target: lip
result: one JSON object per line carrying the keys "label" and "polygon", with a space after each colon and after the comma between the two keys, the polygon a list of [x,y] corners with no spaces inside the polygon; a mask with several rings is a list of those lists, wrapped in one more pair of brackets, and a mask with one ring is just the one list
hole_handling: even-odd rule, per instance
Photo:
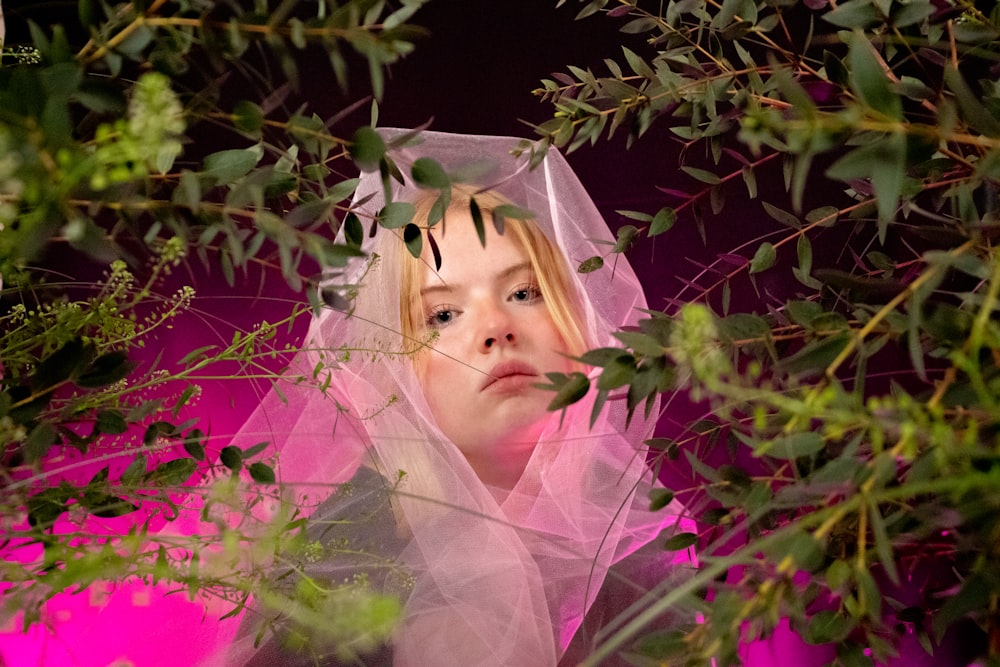
{"label": "lip", "polygon": [[536,368],[527,363],[516,361],[506,361],[498,364],[491,368],[479,391],[486,391],[492,387],[497,388],[504,386],[527,384],[533,381],[540,375]]}

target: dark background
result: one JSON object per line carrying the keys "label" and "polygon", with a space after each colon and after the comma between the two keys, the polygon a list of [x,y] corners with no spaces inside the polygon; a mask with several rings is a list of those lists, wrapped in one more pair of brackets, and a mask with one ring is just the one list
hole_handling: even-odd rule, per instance
{"label": "dark background", "polygon": [[[531,127],[550,118],[554,109],[532,93],[544,78],[571,65],[592,69],[596,75],[606,74],[605,57],[622,62],[622,44],[642,55],[652,55],[654,49],[640,36],[618,32],[625,20],[598,15],[574,21],[581,4],[572,0],[557,8],[555,0],[433,0],[410,20],[428,31],[413,53],[388,68],[378,122],[380,126],[413,127],[429,123],[430,130],[534,137]],[[678,206],[679,201],[656,188],[697,189],[698,183],[678,170],[681,145],[661,121],[627,149],[625,130],[567,155],[571,164],[612,228],[635,223],[614,212],[624,208],[653,214],[663,206]],[[719,255],[775,227],[757,202],[748,202],[741,181],[727,188],[727,206],[719,216],[704,215],[705,241],[688,213],[682,213],[675,227],[662,236],[636,244],[627,256],[645,285],[650,308],[665,309],[672,298],[690,299],[695,292],[684,290],[684,280],[692,280]],[[310,49],[299,55],[300,87],[285,104],[290,109],[301,104],[326,119],[357,103],[357,108],[333,129],[343,136],[371,120],[367,65],[361,58],[349,58],[350,89],[339,89],[324,53]],[[226,324],[234,319],[247,323],[272,318],[269,302],[254,298],[263,288],[250,282],[245,294],[234,294],[216,274],[197,280],[201,322],[183,326],[186,336],[163,336],[159,343],[179,357],[196,345],[192,337],[204,337],[206,343],[227,340]],[[30,42],[25,21],[31,19],[44,28],[59,22],[66,26],[74,45],[82,44],[86,36],[73,28],[77,21],[76,1],[4,0],[9,44]],[[265,388],[231,388],[233,412],[213,414],[215,434],[232,433]],[[743,276],[733,282],[732,310],[765,311],[761,295],[773,290],[766,275],[758,278],[757,292]],[[661,420],[660,435],[682,436],[686,425],[704,412],[676,395]],[[243,74],[231,71],[224,95],[249,98]],[[213,128],[207,126],[204,145],[187,147],[184,160],[211,149]],[[275,68],[272,61],[249,58],[261,68]],[[710,167],[704,156],[691,151],[686,156]],[[760,175],[761,190],[768,189],[767,174]],[[756,243],[739,252],[751,257]],[[281,289],[272,278],[268,290]]]}

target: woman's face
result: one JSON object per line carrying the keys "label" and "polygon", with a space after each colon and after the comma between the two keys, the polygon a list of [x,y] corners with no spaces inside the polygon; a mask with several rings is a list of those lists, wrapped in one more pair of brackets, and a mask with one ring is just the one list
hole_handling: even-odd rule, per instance
{"label": "woman's face", "polygon": [[504,457],[521,458],[531,451],[544,422],[552,393],[531,386],[545,381],[544,373],[555,371],[568,372],[573,364],[565,355],[568,349],[552,320],[526,253],[510,233],[500,237],[488,224],[485,248],[480,242],[468,210],[450,210],[445,233],[434,232],[442,258],[441,270],[434,272],[431,260],[425,263],[421,288],[422,313],[426,330],[438,335],[418,361],[423,391],[436,420],[446,436],[453,441],[482,476],[478,465],[504,465]]}

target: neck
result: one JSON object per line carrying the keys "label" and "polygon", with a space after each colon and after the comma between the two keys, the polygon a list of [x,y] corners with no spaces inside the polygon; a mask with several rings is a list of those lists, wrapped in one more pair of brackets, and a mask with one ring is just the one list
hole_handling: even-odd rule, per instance
{"label": "neck", "polygon": [[466,458],[481,481],[486,485],[509,491],[515,486],[523,474],[534,450],[536,442],[507,443],[503,445],[487,448],[486,451],[467,453]]}

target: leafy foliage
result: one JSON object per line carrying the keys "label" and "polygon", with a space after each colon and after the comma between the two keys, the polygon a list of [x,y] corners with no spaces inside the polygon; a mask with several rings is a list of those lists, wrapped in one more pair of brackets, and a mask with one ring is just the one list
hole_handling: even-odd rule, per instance
{"label": "leafy foliage", "polygon": [[[593,656],[591,665],[640,636],[644,622],[688,595],[703,599],[704,622],[690,632],[643,639],[631,648],[635,664],[738,663],[738,643],[771,634],[782,617],[810,644],[836,644],[839,662],[868,665],[894,656],[904,634],[915,634],[930,651],[950,629],[971,619],[986,637],[997,637],[996,478],[1000,268],[996,255],[996,192],[1000,151],[1000,14],[966,2],[685,2],[584,1],[580,16],[601,12],[621,23],[624,45],[618,57],[605,59],[606,76],[575,66],[542,82],[537,94],[554,105],[554,117],[536,127],[541,142],[522,146],[538,157],[547,147],[574,149],[613,135],[670,137],[682,145],[679,181],[662,190],[675,202],[654,213],[620,211],[642,225],[637,241],[692,220],[704,238],[716,234],[707,217],[725,213],[728,198],[757,199],[777,227],[703,265],[665,313],[651,313],[638,330],[621,334],[622,348],[591,351],[581,361],[603,369],[593,388],[601,400],[621,395],[635,411],[656,395],[685,391],[708,410],[676,438],[650,441],[664,461],[679,460],[690,468],[691,488],[675,490],[703,525],[697,542],[703,569],[688,586],[672,587]],[[562,401],[582,395],[581,388],[554,381]],[[743,284],[758,298],[733,303],[732,290]],[[776,180],[784,186],[785,198],[758,184]],[[995,661],[996,641],[982,642],[983,655]]]}
{"label": "leafy foliage", "polygon": [[[294,104],[301,54],[325,52],[336,80],[346,87],[349,64],[366,64],[374,96],[381,96],[384,67],[410,52],[423,31],[408,22],[423,0],[406,0],[391,6],[376,0],[215,3],[190,0],[109,3],[79,0],[79,24],[30,25],[33,45],[6,46],[0,57],[0,276],[4,309],[0,313],[0,508],[4,518],[4,610],[23,611],[25,627],[39,620],[43,602],[61,592],[79,592],[95,581],[141,580],[187,590],[191,597],[220,597],[238,613],[251,593],[274,604],[357,610],[359,623],[338,625],[338,642],[354,632],[382,642],[399,610],[358,585],[342,588],[305,579],[301,592],[273,588],[271,565],[302,550],[302,520],[280,495],[268,442],[242,449],[227,443],[227,434],[210,434],[197,408],[205,385],[224,380],[272,381],[290,352],[279,344],[278,331],[295,326],[310,308],[293,304],[284,319],[231,330],[216,343],[184,350],[178,359],[157,350],[157,335],[192,314],[199,278],[222,277],[231,287],[272,273],[320,307],[319,283],[334,284],[348,259],[361,254],[353,225],[344,244],[333,241],[357,180],[338,178],[338,160],[351,172],[382,156],[368,147],[372,130],[333,134],[342,113],[324,119]],[[197,534],[158,530],[193,505],[201,511]],[[266,499],[280,510],[266,523],[250,510]],[[277,81],[258,73],[280,71]]]}

